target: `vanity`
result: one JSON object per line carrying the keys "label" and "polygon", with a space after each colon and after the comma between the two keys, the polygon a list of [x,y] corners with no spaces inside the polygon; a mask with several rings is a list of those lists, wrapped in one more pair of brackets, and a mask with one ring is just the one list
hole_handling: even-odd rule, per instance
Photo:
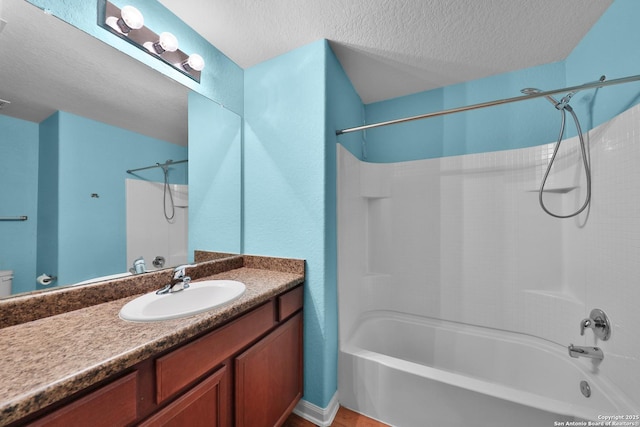
{"label": "vanity", "polygon": [[[243,426],[252,427],[281,425],[302,396],[303,375],[302,354],[304,261],[242,255],[210,260],[211,253],[196,252],[197,267],[188,270],[195,287],[199,280],[234,280],[246,284],[246,291],[241,297],[223,306],[192,316],[154,322],[128,322],[117,316],[123,305],[140,295],[162,287],[171,277],[171,269],[80,287],[72,287],[0,301],[0,350],[4,361],[0,366],[0,425],[66,426],[75,425],[107,426],[130,425],[155,426],[170,425]],[[22,313],[14,320],[6,313],[11,310]],[[16,310],[15,304],[22,304],[23,310]]]}

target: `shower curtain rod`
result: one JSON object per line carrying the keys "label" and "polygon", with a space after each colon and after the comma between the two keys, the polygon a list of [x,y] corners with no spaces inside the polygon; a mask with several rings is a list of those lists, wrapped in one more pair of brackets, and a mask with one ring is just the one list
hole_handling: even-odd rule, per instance
{"label": "shower curtain rod", "polygon": [[184,160],[176,161],[168,160],[164,163],[163,164],[157,163],[156,164],[151,166],[134,169],[128,170],[126,172],[131,174],[137,171],[143,170],[160,167],[163,167],[176,164],[188,162],[188,158]]}
{"label": "shower curtain rod", "polygon": [[638,81],[640,80],[640,75],[637,75],[606,81],[598,81],[575,86],[541,92],[520,96],[475,104],[467,106],[449,109],[436,112],[387,121],[338,130],[336,130],[336,135],[340,135],[348,133],[362,131],[374,128],[417,120],[425,119],[435,117],[456,113],[473,110],[531,99],[544,97],[567,92],[576,92],[587,89],[597,88]]}

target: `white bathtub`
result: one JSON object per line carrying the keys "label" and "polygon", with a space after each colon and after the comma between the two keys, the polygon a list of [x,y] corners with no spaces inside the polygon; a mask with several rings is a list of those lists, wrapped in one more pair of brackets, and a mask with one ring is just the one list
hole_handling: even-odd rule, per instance
{"label": "white bathtub", "polygon": [[[358,321],[352,333],[342,344],[339,356],[339,398],[341,405],[394,426],[405,427],[519,426],[528,427],[567,425],[567,421],[584,420],[602,421],[605,415],[630,415],[637,414],[606,379],[598,376],[597,367],[591,360],[570,358],[566,348],[538,338],[484,328],[384,311],[367,312]],[[587,380],[592,392],[588,399],[580,392],[580,383]]]}
{"label": "white bathtub", "polygon": [[120,278],[131,276],[133,274],[130,272],[126,272],[122,273],[118,273],[110,275],[98,277],[93,278],[85,280],[81,282],[76,283],[75,285],[84,285],[102,281],[114,280]]}

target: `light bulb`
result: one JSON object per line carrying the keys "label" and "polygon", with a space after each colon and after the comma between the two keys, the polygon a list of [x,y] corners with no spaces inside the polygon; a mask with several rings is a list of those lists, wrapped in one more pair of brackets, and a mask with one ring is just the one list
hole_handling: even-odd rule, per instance
{"label": "light bulb", "polygon": [[126,34],[130,32],[130,30],[136,30],[142,28],[144,24],[144,19],[142,14],[139,10],[132,6],[128,5],[121,8],[121,18],[117,22],[117,24],[122,33]]}
{"label": "light bulb", "polygon": [[204,59],[200,55],[196,54],[191,54],[187,60],[182,63],[183,68],[187,71],[202,71],[205,65]]}
{"label": "light bulb", "polygon": [[172,34],[168,32],[162,32],[159,36],[159,40],[153,43],[153,48],[157,54],[161,54],[165,52],[165,51],[172,52],[176,51],[178,48],[178,41],[176,37]]}

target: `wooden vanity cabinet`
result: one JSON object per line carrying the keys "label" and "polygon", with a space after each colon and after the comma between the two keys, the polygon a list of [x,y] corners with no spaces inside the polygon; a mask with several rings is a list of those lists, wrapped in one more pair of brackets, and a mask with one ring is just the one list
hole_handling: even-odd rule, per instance
{"label": "wooden vanity cabinet", "polygon": [[268,302],[250,310],[236,319],[166,353],[135,365],[133,372],[114,380],[74,401],[58,408],[28,425],[39,426],[102,426],[108,427],[138,425],[148,427],[155,426],[226,427],[236,426],[257,427],[281,426],[302,396],[302,305],[303,289],[299,286],[272,299]]}
{"label": "wooden vanity cabinet", "polygon": [[276,326],[274,305],[272,301],[253,310],[228,324],[176,349],[165,355],[157,358],[155,362],[156,390],[156,402],[160,404],[178,393],[221,364],[227,359],[236,354]]}

